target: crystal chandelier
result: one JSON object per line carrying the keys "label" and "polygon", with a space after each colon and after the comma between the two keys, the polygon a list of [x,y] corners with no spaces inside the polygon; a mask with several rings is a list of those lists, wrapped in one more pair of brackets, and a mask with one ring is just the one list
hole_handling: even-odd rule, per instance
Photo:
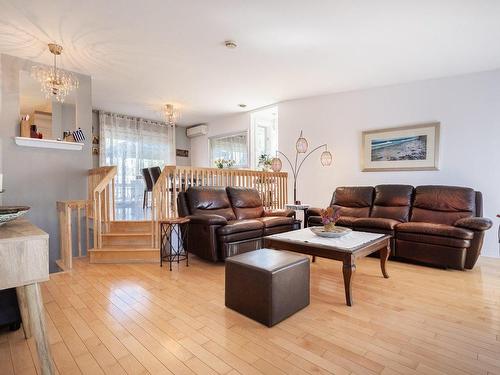
{"label": "crystal chandelier", "polygon": [[75,75],[69,72],[57,68],[57,64],[56,57],[62,54],[63,47],[54,43],[50,43],[48,46],[49,50],[54,56],[54,62],[53,67],[39,66],[32,66],[31,76],[41,84],[41,90],[47,98],[54,97],[59,102],[64,102],[65,98],[69,93],[71,91],[79,87],[79,82]]}
{"label": "crystal chandelier", "polygon": [[175,125],[177,121],[180,117],[180,114],[178,110],[176,110],[172,104],[165,104],[163,110],[166,122],[171,125]]}

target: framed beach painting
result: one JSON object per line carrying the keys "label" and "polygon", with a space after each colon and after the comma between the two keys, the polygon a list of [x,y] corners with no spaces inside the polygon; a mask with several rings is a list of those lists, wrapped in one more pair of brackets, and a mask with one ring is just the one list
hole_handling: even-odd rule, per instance
{"label": "framed beach painting", "polygon": [[397,171],[420,170],[438,170],[439,137],[440,125],[438,122],[368,131],[362,133],[363,140],[362,171]]}

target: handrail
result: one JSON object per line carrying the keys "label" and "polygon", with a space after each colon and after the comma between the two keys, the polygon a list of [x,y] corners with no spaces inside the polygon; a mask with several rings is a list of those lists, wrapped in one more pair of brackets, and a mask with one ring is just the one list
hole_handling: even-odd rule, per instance
{"label": "handrail", "polygon": [[102,192],[111,181],[113,181],[114,177],[116,176],[117,172],[116,166],[111,166],[108,171],[99,183],[93,190],[94,194],[97,192]]}
{"label": "handrail", "polygon": [[178,216],[177,198],[179,193],[187,190],[191,186],[232,186],[249,187],[257,189],[262,199],[264,207],[268,209],[283,209],[287,202],[287,180],[288,174],[284,172],[268,172],[248,170],[225,169],[198,167],[165,166],[153,188],[152,219],[153,242],[154,246],[159,246],[159,221],[168,218]]}
{"label": "handrail", "polygon": [[115,184],[114,179],[117,174],[117,166],[106,166],[89,170],[89,179],[88,183],[89,199],[92,200],[92,210],[94,241],[94,248],[102,248],[102,235],[110,230],[110,221],[114,220],[115,214]]}

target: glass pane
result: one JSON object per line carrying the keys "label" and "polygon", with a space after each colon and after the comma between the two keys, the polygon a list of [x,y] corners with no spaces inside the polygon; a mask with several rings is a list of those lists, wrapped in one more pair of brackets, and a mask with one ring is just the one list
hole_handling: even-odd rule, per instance
{"label": "glass pane", "polygon": [[254,112],[251,116],[252,132],[253,137],[252,142],[253,147],[252,152],[252,167],[256,169],[261,169],[265,167],[259,164],[259,159],[262,155],[266,155],[268,159],[274,157],[278,147],[278,110],[277,106],[266,108],[266,109]]}

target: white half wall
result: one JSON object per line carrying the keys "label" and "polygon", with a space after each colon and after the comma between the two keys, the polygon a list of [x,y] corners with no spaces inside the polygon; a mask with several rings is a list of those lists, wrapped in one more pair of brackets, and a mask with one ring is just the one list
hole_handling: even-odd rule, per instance
{"label": "white half wall", "polygon": [[[500,211],[500,91],[500,70],[495,71],[398,85],[294,100],[278,103],[279,117],[279,149],[289,155],[293,155],[296,139],[302,129],[312,148],[326,142],[335,157],[331,167],[322,167],[319,160],[320,151],[305,162],[298,181],[298,200],[317,206],[327,206],[335,187],[345,185],[373,185],[387,183],[400,183],[416,185],[433,184],[468,186],[482,192],[484,197],[484,216],[492,218],[495,225],[486,235],[483,255],[499,257],[497,230],[500,221],[495,217]],[[439,171],[385,172],[361,172],[361,132],[367,130],[435,121],[441,122],[440,165]],[[208,136],[250,129],[250,112],[224,117],[209,123],[209,135],[192,139],[192,166],[208,166]]]}

